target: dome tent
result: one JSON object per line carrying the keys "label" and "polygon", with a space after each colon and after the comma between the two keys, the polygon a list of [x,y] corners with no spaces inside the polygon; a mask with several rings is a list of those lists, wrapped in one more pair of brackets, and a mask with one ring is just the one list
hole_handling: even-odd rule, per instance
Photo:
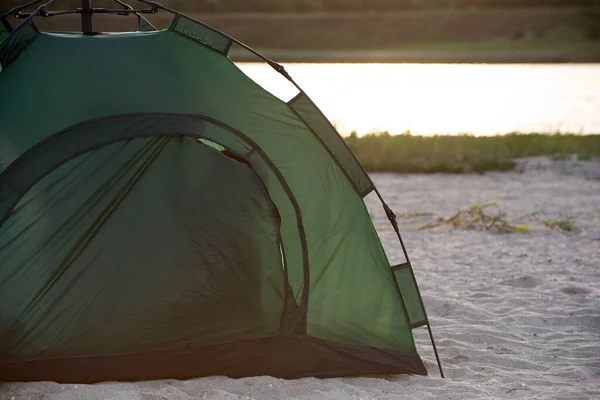
{"label": "dome tent", "polygon": [[[92,34],[92,13],[112,10],[90,8],[85,0],[82,10],[83,33],[40,33],[33,23],[33,16],[52,16],[50,0],[29,15],[16,8],[10,12],[28,18],[14,30],[4,17],[1,22],[8,34],[0,46],[0,380],[78,382],[198,377],[208,375],[302,377],[320,377],[378,373],[427,374],[412,338],[412,328],[430,326],[409,261],[391,267],[362,198],[373,191],[378,195],[404,249],[394,215],[339,134],[283,68],[221,32],[151,1],[141,1],[152,8],[134,10],[140,22],[140,32]],[[241,72],[227,55],[233,42],[258,55],[296,86],[299,93],[287,103],[272,95]],[[159,10],[174,12],[170,29],[155,32],[141,14]]]}

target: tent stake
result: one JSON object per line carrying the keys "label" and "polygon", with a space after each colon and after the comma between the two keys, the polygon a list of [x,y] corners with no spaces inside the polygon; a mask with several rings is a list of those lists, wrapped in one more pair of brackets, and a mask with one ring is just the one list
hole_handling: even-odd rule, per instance
{"label": "tent stake", "polygon": [[434,352],[439,369],[441,377],[445,378],[440,360],[436,346],[432,332],[430,325],[428,320],[427,326],[430,338]]}

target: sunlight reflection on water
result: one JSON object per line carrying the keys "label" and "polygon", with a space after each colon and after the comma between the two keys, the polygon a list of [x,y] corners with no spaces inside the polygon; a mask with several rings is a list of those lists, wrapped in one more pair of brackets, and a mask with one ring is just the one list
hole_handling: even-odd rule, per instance
{"label": "sunlight reflection on water", "polygon": [[[413,134],[447,134],[468,133],[486,135],[514,132],[549,132],[600,133],[600,64],[489,65],[451,64],[283,64],[292,76],[345,136],[354,130],[360,135],[375,131],[388,131],[393,134],[410,130]],[[286,101],[296,94],[295,88],[269,67],[263,64],[237,63],[242,70],[265,88]]]}

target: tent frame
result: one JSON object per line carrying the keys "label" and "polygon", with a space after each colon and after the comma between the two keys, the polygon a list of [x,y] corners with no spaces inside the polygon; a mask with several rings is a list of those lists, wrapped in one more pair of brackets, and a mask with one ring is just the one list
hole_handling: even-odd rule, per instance
{"label": "tent frame", "polygon": [[[35,10],[31,12],[23,12],[23,10],[43,2],[45,0],[34,0],[12,9],[0,16],[0,22],[11,35],[15,32],[8,20],[9,16],[19,19],[26,19],[21,26],[28,23],[33,24],[33,17],[49,17],[70,14],[81,14],[82,30],[83,35],[95,35],[99,33],[93,31],[93,14],[113,14],[127,16],[132,13],[137,17],[140,30],[148,30],[147,27],[156,30],[151,23],[144,18],[141,14],[155,14],[160,10],[169,12],[177,16],[182,14],[157,2],[148,0],[135,0],[151,7],[149,8],[136,9],[122,0],[113,0],[124,8],[120,9],[92,8],[92,0],[82,0],[82,8],[77,8],[50,12],[47,8],[54,4],[57,0],[48,0],[42,4]],[[306,93],[294,80],[281,64],[277,63],[240,41],[196,19],[187,16],[185,17],[227,38],[232,42],[240,46],[265,62],[295,86],[301,95],[306,97],[325,119],[327,118]],[[396,216],[392,209],[387,205],[380,192],[369,177],[371,190],[375,192],[382,205],[387,217],[398,237],[406,262],[403,266],[407,266],[416,282],[407,251],[399,229]],[[445,377],[433,335],[430,322],[426,312],[423,306],[424,322],[410,328],[426,325],[441,376]],[[422,305],[422,297],[417,284],[416,290]],[[324,146],[330,154],[332,152],[328,147]],[[346,147],[345,141],[340,137]],[[354,153],[350,152],[356,160]],[[366,196],[368,192],[360,195]],[[331,125],[335,132],[338,131]]]}

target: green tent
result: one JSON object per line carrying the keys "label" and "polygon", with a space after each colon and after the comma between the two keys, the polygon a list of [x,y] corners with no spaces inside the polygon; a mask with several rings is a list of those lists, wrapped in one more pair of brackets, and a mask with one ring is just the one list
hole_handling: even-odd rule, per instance
{"label": "green tent", "polygon": [[[83,8],[83,33],[40,33],[32,17],[54,15],[43,6],[28,15],[18,8],[10,12],[28,18],[13,30],[5,17],[1,21],[7,32],[0,48],[0,381],[51,380],[61,382],[87,382],[227,375],[234,377],[269,375],[287,378],[310,376],[322,377],[379,373],[427,373],[415,347],[411,329],[429,324],[410,263],[390,265],[362,198],[378,190],[337,132],[299,86],[297,96],[285,103],[251,80],[227,56],[234,39],[177,12],[169,29],[151,32],[141,14],[165,8],[151,1],[151,8],[136,10],[143,30],[127,33],[92,33],[91,10]],[[262,58],[293,83],[283,66]],[[394,214],[381,200],[393,227],[398,231]]]}

